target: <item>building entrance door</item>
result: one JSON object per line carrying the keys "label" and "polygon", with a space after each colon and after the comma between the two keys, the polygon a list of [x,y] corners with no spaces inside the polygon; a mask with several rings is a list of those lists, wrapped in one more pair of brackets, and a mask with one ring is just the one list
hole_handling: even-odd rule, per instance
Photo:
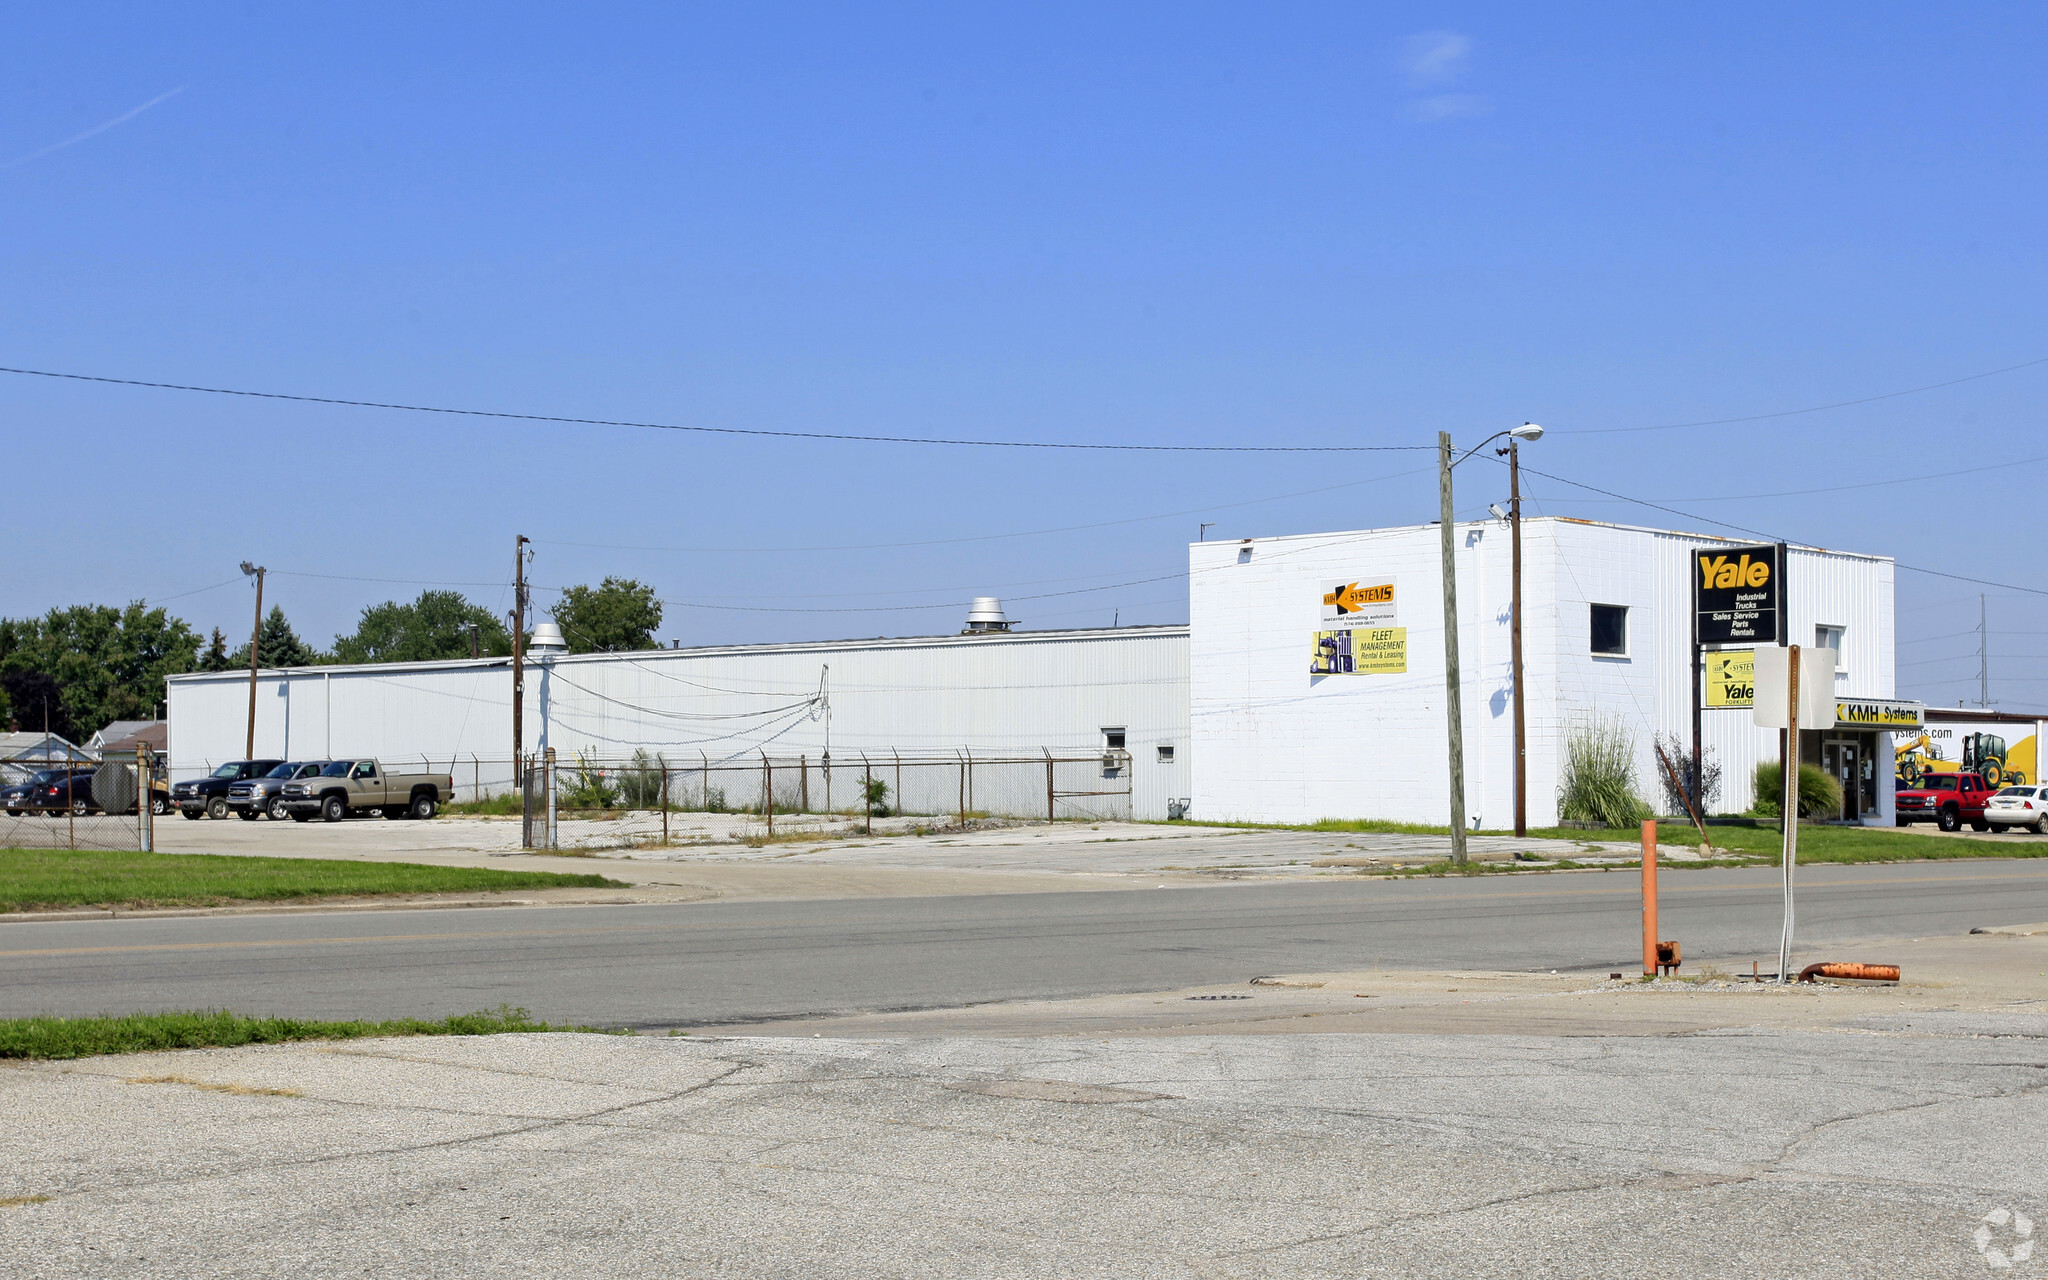
{"label": "building entrance door", "polygon": [[1823,740],[1822,766],[1840,785],[1842,793],[1841,820],[1859,823],[1865,811],[1875,811],[1874,772],[1870,770],[1862,735],[1852,738]]}

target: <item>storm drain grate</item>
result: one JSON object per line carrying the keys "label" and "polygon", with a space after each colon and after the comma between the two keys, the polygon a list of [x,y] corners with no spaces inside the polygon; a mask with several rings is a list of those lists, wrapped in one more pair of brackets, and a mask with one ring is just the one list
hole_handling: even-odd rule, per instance
{"label": "storm drain grate", "polygon": [[1208,994],[1204,995],[1195,995],[1184,998],[1193,1001],[1221,1001],[1250,1000],[1252,996],[1245,994]]}

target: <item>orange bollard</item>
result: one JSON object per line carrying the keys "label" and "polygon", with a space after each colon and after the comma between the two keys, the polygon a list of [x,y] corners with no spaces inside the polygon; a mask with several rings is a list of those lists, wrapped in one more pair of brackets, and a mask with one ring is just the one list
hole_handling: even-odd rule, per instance
{"label": "orange bollard", "polygon": [[1646,977],[1654,977],[1658,971],[1657,937],[1658,933],[1657,854],[1656,824],[1654,820],[1645,820],[1641,825],[1642,905],[1642,935],[1643,971]]}

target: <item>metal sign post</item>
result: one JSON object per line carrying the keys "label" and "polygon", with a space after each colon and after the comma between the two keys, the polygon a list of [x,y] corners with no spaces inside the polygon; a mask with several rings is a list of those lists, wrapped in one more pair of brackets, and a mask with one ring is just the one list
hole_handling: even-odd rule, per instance
{"label": "metal sign post", "polygon": [[1779,972],[1779,982],[1791,981],[1790,953],[1795,921],[1794,878],[1800,810],[1799,775],[1802,754],[1799,736],[1801,729],[1828,729],[1835,725],[1835,702],[1833,694],[1834,654],[1829,648],[1761,647],[1754,652],[1754,722],[1758,727],[1786,729],[1786,748],[1783,755],[1781,796],[1783,911]]}
{"label": "metal sign post", "polygon": [[1799,818],[1799,770],[1801,753],[1799,735],[1800,645],[1789,646],[1787,714],[1787,758],[1781,767],[1784,796],[1781,805],[1782,851],[1782,891],[1783,907],[1779,964],[1779,984],[1790,981],[1790,955],[1794,924],[1794,876]]}

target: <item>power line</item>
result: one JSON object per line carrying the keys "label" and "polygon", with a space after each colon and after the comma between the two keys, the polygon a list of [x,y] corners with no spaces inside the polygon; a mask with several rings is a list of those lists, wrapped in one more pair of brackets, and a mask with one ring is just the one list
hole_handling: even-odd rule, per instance
{"label": "power line", "polygon": [[588,549],[610,549],[665,552],[726,554],[832,552],[906,548],[971,543],[1090,530],[1179,517],[1322,494],[1433,472],[1435,467],[1426,467],[1303,491],[1137,517],[1050,528],[949,538],[873,544],[837,544],[814,546],[753,547],[662,546],[539,540],[540,544]]}
{"label": "power line", "polygon": [[1432,446],[1236,445],[1162,445],[1033,441],[872,435],[709,426],[460,408],[216,387],[0,366],[0,373],[111,385],[311,404],[529,422],[633,428],[722,435],[851,442],[1000,448],[1163,453],[1336,453],[1433,451]]}
{"label": "power line", "polygon": [[2041,357],[2017,364],[1932,384],[1827,404],[1729,418],[1631,427],[1561,429],[1556,434],[1603,434],[1674,430],[1706,426],[1729,425],[1770,420],[1856,406],[1925,392],[2010,373],[2048,363],[2048,357]]}
{"label": "power line", "polygon": [[[1668,513],[1686,519],[1714,525],[1771,541],[1794,542],[1779,535],[1679,510],[1671,507],[1607,490],[1578,481],[1534,470],[1525,464],[1521,469],[1525,473],[1538,475],[1625,502]],[[2048,589],[2035,588],[1920,567],[1894,559],[1894,565],[1902,570],[2033,595],[2048,596]]]}

